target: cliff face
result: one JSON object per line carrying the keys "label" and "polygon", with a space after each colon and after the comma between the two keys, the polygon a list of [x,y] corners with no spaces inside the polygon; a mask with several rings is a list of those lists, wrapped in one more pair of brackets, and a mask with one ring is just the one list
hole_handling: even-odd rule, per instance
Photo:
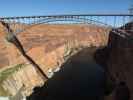
{"label": "cliff face", "polygon": [[133,84],[132,86],[133,82],[132,76],[133,70],[133,61],[132,63],[133,55],[133,31],[132,33],[133,27],[132,28],[133,24],[133,23],[129,23],[124,26],[120,28],[124,28],[127,33],[131,35],[131,36],[127,38],[123,38],[119,36],[112,33],[110,34],[109,39],[110,37],[108,45],[110,49],[109,60],[108,58],[107,64],[111,74],[115,79],[117,84],[118,83],[121,81],[125,81],[127,85],[131,92],[131,100],[133,99]]}
{"label": "cliff face", "polygon": [[[102,27],[91,25],[38,25],[26,30],[27,31],[17,34],[18,39],[20,40],[27,54],[28,55],[35,61],[46,74],[49,78],[50,77],[52,76],[54,72],[58,71],[60,66],[72,55],[80,50],[85,47],[89,47],[93,46],[97,47],[101,47],[106,45],[108,40],[108,35],[109,29]],[[4,71],[8,74],[11,70],[15,71],[15,74],[8,75],[5,80],[2,80],[1,85],[5,90],[10,92],[11,95],[15,95],[22,87],[24,92],[25,90],[25,94],[28,95],[32,92],[32,88],[39,85],[43,84],[46,80],[42,80],[42,79],[36,72],[32,65],[25,59],[14,45],[7,42],[4,38],[4,29],[1,25],[0,32],[0,37],[2,41],[0,41],[1,45],[0,50],[0,56],[1,56],[0,60],[0,64],[1,72]],[[15,65],[16,66],[20,64],[22,64],[25,66],[20,68],[20,69],[16,71]],[[1,74],[1,76],[3,77],[2,75],[6,75],[5,74]]]}
{"label": "cliff face", "polygon": [[[116,85],[120,83],[122,81],[124,81],[128,87],[131,92],[130,91],[131,99],[132,100],[133,98],[133,81],[132,77],[133,69],[133,60],[132,62],[133,56],[133,30],[133,23],[129,23],[119,29],[124,29],[125,31],[126,32],[132,36],[125,38],[118,35],[112,32],[110,32],[108,44],[105,48],[98,51],[96,55],[96,58],[97,62],[106,68],[106,69],[113,79],[113,80]],[[112,94],[107,100],[114,100],[115,90],[117,89],[115,89]],[[122,89],[121,91],[123,91]]]}
{"label": "cliff face", "polygon": [[7,52],[7,48],[6,44],[4,40],[5,40],[4,37],[5,36],[4,32],[4,28],[0,23],[0,68],[9,64],[8,56]]}
{"label": "cliff face", "polygon": [[[57,49],[58,48],[60,48],[65,44],[72,42],[73,44],[76,43],[78,44],[76,45],[82,45],[103,46],[107,44],[107,42],[108,34],[106,34],[108,30],[108,29],[97,26],[85,25],[39,25],[29,29],[24,32],[17,34],[18,39],[20,40],[27,54],[31,56],[35,60],[40,60],[41,58],[45,59],[42,61],[46,61],[48,59],[47,54],[51,53]],[[1,60],[0,67],[4,67],[9,65],[16,64],[19,62],[23,62],[22,60],[23,58],[14,45],[11,44],[7,42],[4,38],[5,33],[3,27],[1,27],[0,34],[1,42],[0,40],[1,45],[0,49],[1,57],[2,55]],[[6,61],[8,62],[3,62],[1,61]],[[48,66],[52,66],[50,65],[48,64]],[[47,59],[43,58],[46,57]],[[20,59],[15,59],[18,58]],[[5,59],[7,60],[4,60]]]}

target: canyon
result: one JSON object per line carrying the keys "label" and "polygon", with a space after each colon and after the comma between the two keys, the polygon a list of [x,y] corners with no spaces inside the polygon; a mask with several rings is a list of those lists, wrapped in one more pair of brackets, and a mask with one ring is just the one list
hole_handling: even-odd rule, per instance
{"label": "canyon", "polygon": [[[17,35],[18,39],[20,40],[27,55],[29,55],[40,67],[46,75],[50,78],[54,77],[54,73],[59,72],[63,64],[67,62],[71,58],[75,55],[82,51],[83,51],[83,55],[74,58],[78,61],[86,61],[90,55],[94,62],[105,68],[115,80],[115,82],[125,81],[130,89],[131,93],[133,93],[132,80],[132,64],[133,66],[132,59],[133,55],[132,50],[132,44],[131,39],[126,39],[119,36],[115,34],[111,31],[112,29],[101,26],[95,25],[81,25],[83,24],[77,25],[48,25],[40,24],[24,31],[18,34]],[[0,82],[1,80],[0,86],[2,93],[0,90],[0,95],[6,95],[15,96],[19,94],[19,90],[21,95],[28,96],[35,91],[32,89],[38,86],[43,86],[48,80],[43,80],[41,76],[37,72],[31,64],[23,57],[19,51],[14,45],[10,43],[5,40],[5,32],[4,27],[0,24]],[[126,30],[129,34],[133,34],[130,30],[132,30],[132,22],[124,26]],[[106,97],[107,100],[113,100],[113,93]],[[87,51],[84,51],[87,48],[94,48],[93,50],[87,49]]]}

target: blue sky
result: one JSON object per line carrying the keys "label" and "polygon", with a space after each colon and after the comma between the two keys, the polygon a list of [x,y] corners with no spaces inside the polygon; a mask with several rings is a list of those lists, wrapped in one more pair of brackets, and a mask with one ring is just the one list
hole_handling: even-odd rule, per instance
{"label": "blue sky", "polygon": [[46,15],[63,14],[71,14],[88,13],[127,13],[131,0],[0,0],[0,16],[18,16],[35,15]]}

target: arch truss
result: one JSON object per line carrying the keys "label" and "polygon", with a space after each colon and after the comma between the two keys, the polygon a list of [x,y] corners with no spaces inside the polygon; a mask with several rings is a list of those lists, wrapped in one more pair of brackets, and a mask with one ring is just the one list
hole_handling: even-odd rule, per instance
{"label": "arch truss", "polygon": [[42,16],[29,16],[13,17],[4,17],[0,18],[0,21],[3,21],[9,24],[12,29],[16,34],[21,32],[33,26],[41,24],[92,24],[108,27],[112,27],[114,28],[122,26],[129,22],[130,17],[132,17],[133,15],[129,14],[80,14],[78,15],[58,15]]}

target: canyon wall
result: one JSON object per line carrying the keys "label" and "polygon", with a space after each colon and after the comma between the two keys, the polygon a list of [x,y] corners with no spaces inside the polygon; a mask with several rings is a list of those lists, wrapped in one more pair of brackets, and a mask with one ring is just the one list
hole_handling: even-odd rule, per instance
{"label": "canyon wall", "polygon": [[[49,78],[57,71],[59,70],[61,65],[70,57],[84,48],[89,47],[96,47],[98,48],[107,45],[109,32],[111,30],[104,27],[93,25],[45,25],[41,24],[43,25],[39,25],[32,27],[21,33],[17,34],[18,39],[20,40],[24,48],[26,53],[35,61],[46,74]],[[5,32],[3,27],[1,25],[0,30],[0,39],[1,37],[0,45],[1,43],[0,50],[0,57],[1,55],[0,62],[1,74],[0,74],[3,79],[1,83],[1,85],[5,91],[8,91],[10,95],[16,95],[19,91],[23,91],[22,95],[28,95],[32,93],[32,89],[36,86],[40,86],[47,80],[43,80],[38,74],[32,65],[25,59],[14,45],[6,41],[4,37],[5,36]],[[16,69],[16,66],[20,66],[18,65],[22,64],[19,69]],[[13,72],[15,73],[8,73],[10,72],[14,71]],[[6,79],[5,77],[6,74]]]}
{"label": "canyon wall", "polygon": [[[103,49],[98,50],[96,55],[96,59],[97,63],[98,63],[104,67],[108,73],[112,78],[112,80],[117,86],[121,81],[125,82],[130,91],[131,99],[129,100],[132,100],[133,98],[133,81],[132,77],[133,69],[133,61],[132,63],[133,57],[133,30],[133,23],[129,23],[124,26],[123,26],[118,29],[124,29],[124,33],[126,32],[127,33],[131,36],[127,37],[125,37],[125,38],[111,31],[109,36],[108,45]],[[114,89],[114,90],[110,96],[109,96],[107,100],[114,100],[115,93],[116,89]],[[122,34],[123,34],[122,32],[118,32]],[[122,89],[121,91],[123,92],[124,93]]]}

